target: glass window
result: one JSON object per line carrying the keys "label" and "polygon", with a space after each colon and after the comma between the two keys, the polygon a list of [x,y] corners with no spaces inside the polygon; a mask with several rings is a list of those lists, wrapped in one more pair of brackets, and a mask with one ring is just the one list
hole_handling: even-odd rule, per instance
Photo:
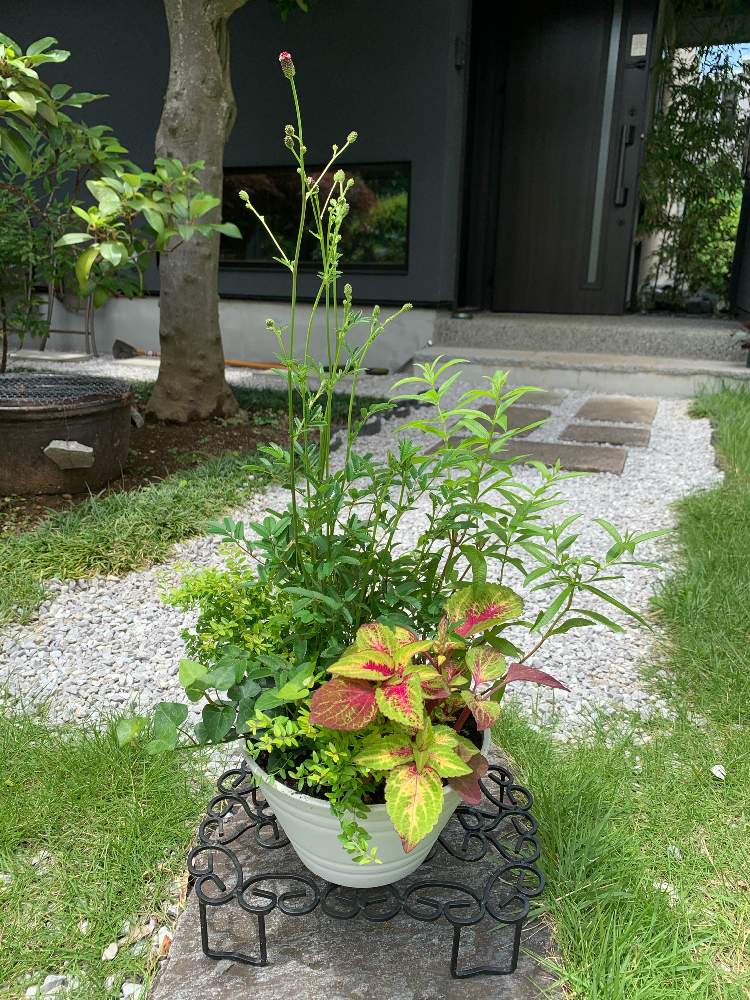
{"label": "glass window", "polygon": [[[349,267],[407,270],[410,167],[408,163],[344,165],[343,169],[355,182],[348,194],[350,211],[342,228],[342,246],[343,264]],[[259,169],[234,168],[225,170],[223,192],[223,221],[236,223],[242,234],[243,239],[221,238],[221,264],[244,266],[268,265],[277,253],[270,239],[260,224],[239,198],[239,192],[244,189],[290,257],[293,253],[297,234],[300,192],[299,181],[294,166]],[[319,246],[314,236],[306,231],[302,245],[302,261],[313,268],[320,259]],[[323,201],[333,182],[333,171],[329,171],[320,182]],[[315,176],[315,167],[308,167],[308,173]]]}

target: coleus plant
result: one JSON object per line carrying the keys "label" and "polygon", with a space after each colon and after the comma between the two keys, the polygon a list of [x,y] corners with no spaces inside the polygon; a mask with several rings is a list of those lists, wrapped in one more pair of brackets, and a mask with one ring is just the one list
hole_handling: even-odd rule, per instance
{"label": "coleus plant", "polygon": [[523,608],[522,599],[509,588],[495,583],[462,587],[449,600],[436,637],[423,639],[410,630],[374,622],[359,628],[354,644],[327,670],[333,676],[312,693],[309,723],[332,730],[355,731],[365,729],[381,716],[391,724],[392,731],[384,736],[379,731],[353,759],[358,768],[385,776],[385,801],[389,816],[407,853],[434,828],[444,807],[443,782],[450,784],[467,804],[477,804],[481,798],[479,779],[486,773],[487,761],[464,731],[471,717],[476,733],[490,728],[499,718],[501,698],[510,682],[525,681],[566,690],[565,685],[547,673],[523,662],[507,663],[505,656],[484,639],[485,633],[518,618]]}

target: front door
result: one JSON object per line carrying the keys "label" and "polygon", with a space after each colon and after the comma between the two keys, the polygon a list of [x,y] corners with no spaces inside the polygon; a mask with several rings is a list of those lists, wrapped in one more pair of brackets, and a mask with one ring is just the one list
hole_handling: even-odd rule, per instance
{"label": "front door", "polygon": [[502,54],[503,70],[495,113],[502,122],[498,158],[493,171],[497,188],[496,231],[487,305],[496,310],[518,312],[621,313],[625,305],[638,194],[638,180],[646,113],[656,0],[579,0],[574,4],[561,4],[556,0],[538,0],[532,5],[504,5],[497,52]]}

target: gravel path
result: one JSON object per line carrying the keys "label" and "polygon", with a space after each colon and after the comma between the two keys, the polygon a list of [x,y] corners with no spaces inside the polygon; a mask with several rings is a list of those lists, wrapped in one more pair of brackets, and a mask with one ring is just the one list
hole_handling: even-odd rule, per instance
{"label": "gravel path", "polygon": [[[135,703],[144,709],[162,699],[183,700],[175,674],[183,648],[181,632],[193,618],[163,604],[159,594],[178,578],[181,566],[199,567],[221,562],[217,540],[204,536],[176,546],[173,557],[165,565],[120,577],[54,583],[34,625],[5,629],[0,638],[0,683],[26,699],[50,698],[56,718],[82,718]],[[685,494],[718,481],[708,422],[689,419],[685,401],[661,400],[648,449],[631,448],[623,476],[591,475],[566,481],[563,491],[573,510],[583,513],[582,546],[602,554],[610,544],[606,535],[589,520],[604,515],[622,529],[645,530],[672,524],[671,504]],[[533,661],[565,682],[572,689],[568,694],[517,688],[516,696],[528,710],[546,720],[553,714],[562,735],[573,732],[594,708],[615,711],[624,707],[646,712],[665,709],[642,685],[636,664],[649,652],[652,637],[646,629],[630,626],[620,636],[597,626],[559,637]],[[643,613],[659,576],[670,569],[666,563],[659,569],[630,570],[626,579],[617,582],[615,594]],[[546,426],[533,433],[535,440],[553,440],[588,396],[570,392]],[[75,365],[75,369],[134,378],[155,377],[155,370],[101,360]],[[378,454],[392,444],[397,420],[384,421],[381,433],[362,440],[366,449]],[[409,546],[420,529],[423,511],[415,511],[405,523],[399,543]],[[256,495],[234,516],[255,517],[274,496]],[[252,384],[279,384],[272,376],[232,372],[231,380]],[[670,547],[662,542],[644,546],[642,557],[659,560],[667,557]],[[390,379],[364,379],[361,391],[383,392]],[[532,483],[537,473],[519,467],[518,478]]]}

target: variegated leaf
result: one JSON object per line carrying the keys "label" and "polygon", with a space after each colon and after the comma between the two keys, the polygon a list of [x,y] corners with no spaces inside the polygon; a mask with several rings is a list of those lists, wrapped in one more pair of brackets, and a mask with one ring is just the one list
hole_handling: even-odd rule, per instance
{"label": "variegated leaf", "polygon": [[507,673],[503,680],[505,685],[514,682],[524,681],[567,691],[570,689],[567,686],[546,672],[532,666],[513,661],[509,666]]}
{"label": "variegated leaf", "polygon": [[497,680],[501,678],[505,672],[505,659],[503,655],[489,645],[474,647],[469,650],[466,657],[466,662],[471,672],[475,685]]}
{"label": "variegated leaf", "polygon": [[378,706],[383,715],[406,726],[418,729],[422,728],[424,715],[422,695],[419,680],[416,676],[412,676],[384,684],[377,687],[375,692]]}
{"label": "variegated leaf", "polygon": [[523,609],[523,600],[508,587],[495,584],[485,584],[481,586],[470,585],[457,591],[449,600],[446,606],[446,611],[451,622],[456,623],[453,630],[463,639],[518,617]]}
{"label": "variegated leaf", "polygon": [[428,760],[428,765],[434,768],[441,777],[448,778],[469,774],[471,770],[467,763],[462,760],[454,750],[438,744],[433,744],[429,751]]}
{"label": "variegated leaf", "polygon": [[387,626],[377,622],[373,622],[363,625],[358,629],[355,640],[355,647],[359,650],[372,650],[390,655],[393,643],[393,634],[391,629]]}
{"label": "variegated leaf", "polygon": [[377,744],[363,750],[354,758],[354,762],[362,767],[374,770],[390,770],[402,764],[408,763],[414,759],[413,747],[409,741],[399,736],[382,737]]}
{"label": "variegated leaf", "polygon": [[403,644],[395,645],[393,651],[393,656],[396,663],[400,665],[406,665],[410,663],[414,656],[427,652],[432,649],[433,644],[431,640],[419,640]]}
{"label": "variegated leaf", "polygon": [[396,768],[387,776],[385,792],[386,806],[389,817],[401,839],[404,851],[408,853],[432,830],[441,814],[444,798],[443,787],[439,775],[429,766],[419,772],[415,763],[409,763]]}
{"label": "variegated leaf", "polygon": [[322,685],[314,691],[311,700],[310,722],[330,729],[351,731],[362,729],[376,717],[378,709],[374,686],[365,681],[345,678],[335,678]]}
{"label": "variegated leaf", "polygon": [[462,692],[462,697],[464,701],[469,708],[474,718],[478,730],[484,730],[491,727],[498,719],[501,711],[501,707],[499,703],[490,700],[486,698],[481,698],[471,692]]}
{"label": "variegated leaf", "polygon": [[377,681],[387,680],[395,675],[396,669],[390,654],[377,652],[372,650],[350,650],[328,668],[330,673],[337,676],[366,679]]}
{"label": "variegated leaf", "polygon": [[468,762],[470,773],[455,777],[449,779],[449,784],[461,797],[464,802],[469,805],[480,805],[482,798],[482,793],[479,782],[486,774],[488,769],[488,762],[481,753],[475,752]]}
{"label": "variegated leaf", "polygon": [[446,747],[450,749],[455,749],[463,738],[450,727],[445,725],[432,725],[431,736],[431,745]]}

